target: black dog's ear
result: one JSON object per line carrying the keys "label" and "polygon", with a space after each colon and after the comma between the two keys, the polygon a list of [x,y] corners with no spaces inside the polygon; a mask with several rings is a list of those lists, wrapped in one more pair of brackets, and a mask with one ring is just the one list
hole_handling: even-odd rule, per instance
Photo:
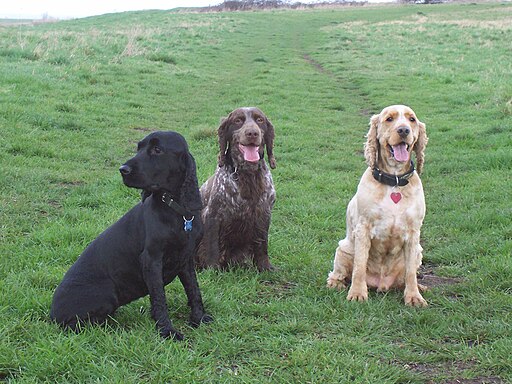
{"label": "black dog's ear", "polygon": [[277,168],[276,167],[276,162],[275,158],[273,154],[273,150],[275,134],[274,127],[270,121],[266,117],[266,124],[267,128],[264,137],[266,147],[267,151],[267,155],[270,167],[273,169]]}
{"label": "black dog's ear", "polygon": [[193,157],[189,152],[184,152],[181,158],[182,164],[185,169],[185,176],[184,181],[181,188],[180,195],[180,202],[186,210],[191,211],[197,211],[202,209],[202,204],[198,184],[196,172],[196,166],[195,161]]}

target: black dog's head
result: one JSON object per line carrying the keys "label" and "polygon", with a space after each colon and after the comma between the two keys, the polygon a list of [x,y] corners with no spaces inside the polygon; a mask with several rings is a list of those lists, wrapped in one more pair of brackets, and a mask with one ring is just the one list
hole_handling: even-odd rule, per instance
{"label": "black dog's head", "polygon": [[274,134],[274,128],[272,124],[262,111],[254,107],[246,107],[244,108],[239,108],[231,112],[228,117],[222,120],[221,124],[218,129],[219,143],[220,150],[219,157],[219,166],[229,163],[234,166],[257,167],[258,162],[263,159],[264,153],[264,148],[266,147],[269,163],[271,168],[276,168],[276,162],[273,154]]}
{"label": "black dog's head", "polygon": [[201,209],[201,205],[197,181],[195,161],[188,149],[188,145],[183,136],[178,133],[170,131],[166,132],[158,131],[150,134],[139,142],[137,148],[137,154],[119,168],[124,184],[129,187],[141,189],[149,193],[160,192],[168,192],[179,199],[181,204],[191,211]]}

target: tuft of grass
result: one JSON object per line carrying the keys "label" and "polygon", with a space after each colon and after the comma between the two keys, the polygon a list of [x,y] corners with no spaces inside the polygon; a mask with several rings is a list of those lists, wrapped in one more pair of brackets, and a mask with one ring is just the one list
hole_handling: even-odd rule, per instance
{"label": "tuft of grass", "polygon": [[177,63],[176,58],[168,54],[164,53],[154,53],[147,56],[149,60],[157,62],[161,62],[169,64],[176,65]]}
{"label": "tuft of grass", "polygon": [[[0,154],[0,369],[0,380],[16,382],[295,382],[406,383],[458,382],[510,382],[512,253],[511,168],[512,86],[510,80],[511,4],[507,3],[345,7],[321,10],[208,13],[155,11],[131,12],[39,25],[3,25],[0,29],[0,128],[4,146]],[[220,119],[239,106],[259,106],[276,126],[274,182],[278,193],[270,233],[269,251],[277,271],[259,274],[253,269],[199,272],[199,281],[207,310],[216,318],[214,323],[194,329],[189,327],[187,301],[179,281],[166,286],[170,316],[187,338],[182,344],[161,341],[150,318],[148,297],[121,307],[105,327],[88,327],[79,335],[64,333],[47,319],[52,296],[63,275],[89,242],[141,199],[138,191],[124,187],[116,169],[135,152],[137,142],[152,130],[175,130],[186,136],[197,163],[200,184],[216,171],[218,146],[216,132]],[[423,181],[428,209],[421,236],[425,265],[422,272],[431,289],[424,294],[430,307],[420,310],[403,306],[399,290],[383,294],[371,292],[369,303],[348,303],[345,293],[324,288],[337,242],[345,233],[345,209],[365,168],[362,150],[369,118],[387,105],[408,103],[426,124],[429,138]]]}

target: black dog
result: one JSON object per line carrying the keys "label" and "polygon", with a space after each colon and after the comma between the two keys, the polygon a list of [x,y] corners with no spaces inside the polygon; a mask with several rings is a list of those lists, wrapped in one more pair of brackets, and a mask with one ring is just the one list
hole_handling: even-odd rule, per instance
{"label": "black dog", "polygon": [[139,142],[137,155],[120,167],[124,184],[129,187],[143,189],[147,197],[101,234],[89,245],[67,273],[54,294],[50,317],[64,327],[77,332],[83,323],[102,323],[119,307],[150,293],[151,314],[162,337],[182,340],[183,336],[173,327],[168,315],[164,287],[178,276],[185,289],[191,309],[190,322],[193,326],[212,321],[211,317],[205,313],[194,267],[194,258],[196,247],[202,236],[201,205],[194,160],[183,137],[176,132],[154,132]]}

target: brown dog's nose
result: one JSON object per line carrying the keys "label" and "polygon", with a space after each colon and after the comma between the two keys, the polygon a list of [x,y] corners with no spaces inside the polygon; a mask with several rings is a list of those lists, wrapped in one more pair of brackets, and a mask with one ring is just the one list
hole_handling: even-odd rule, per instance
{"label": "brown dog's nose", "polygon": [[248,138],[255,138],[259,137],[259,130],[256,128],[250,128],[245,131],[245,136]]}
{"label": "brown dog's nose", "polygon": [[402,138],[408,136],[410,132],[410,128],[407,126],[400,126],[399,128],[398,126],[397,132]]}
{"label": "brown dog's nose", "polygon": [[123,175],[128,175],[132,172],[132,168],[126,164],[123,164],[119,169],[120,173]]}

